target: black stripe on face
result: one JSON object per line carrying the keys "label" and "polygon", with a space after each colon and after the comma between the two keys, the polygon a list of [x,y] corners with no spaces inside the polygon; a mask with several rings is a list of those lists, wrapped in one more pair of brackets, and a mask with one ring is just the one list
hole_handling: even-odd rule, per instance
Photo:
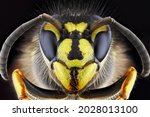
{"label": "black stripe on face", "polygon": [[78,73],[77,68],[71,68],[71,73],[70,71],[71,79],[70,84],[72,88],[71,94],[72,93],[77,93],[78,89],[77,90],[78,82],[77,77]]}
{"label": "black stripe on face", "polygon": [[71,35],[70,36],[71,40],[72,38],[72,42],[71,51],[69,52],[68,59],[70,60],[79,59],[77,60],[82,60],[83,58],[82,54],[79,47],[79,40],[81,37],[81,36],[78,31],[73,31]]}

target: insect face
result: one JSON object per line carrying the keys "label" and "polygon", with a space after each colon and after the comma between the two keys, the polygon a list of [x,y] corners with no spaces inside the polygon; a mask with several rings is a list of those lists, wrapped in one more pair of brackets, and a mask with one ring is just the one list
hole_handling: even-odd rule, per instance
{"label": "insect face", "polygon": [[41,49],[44,54],[49,61],[52,61],[52,69],[55,75],[56,76],[54,80],[58,85],[63,87],[65,91],[69,92],[70,93],[77,93],[84,90],[85,88],[89,86],[100,67],[99,68],[99,64],[97,61],[101,62],[108,52],[111,40],[111,34],[109,30],[109,27],[105,25],[91,32],[90,27],[89,29],[90,24],[82,21],[77,23],[72,22],[68,21],[63,24],[63,29],[59,30],[53,25],[49,23],[45,23],[40,33],[40,39]]}
{"label": "insect face", "polygon": [[128,99],[133,88],[137,76],[137,72],[136,68],[138,68],[136,64],[135,57],[132,57],[131,53],[137,53],[141,61],[142,68],[141,75],[144,77],[148,76],[150,72],[150,62],[149,55],[146,49],[140,40],[135,34],[112,18],[108,17],[102,18],[96,15],[80,15],[78,21],[78,16],[71,15],[70,18],[65,18],[60,15],[54,16],[49,15],[44,13],[33,19],[23,24],[19,27],[8,37],[3,45],[1,52],[0,61],[0,72],[3,79],[8,80],[9,76],[7,69],[7,64],[10,51],[14,43],[24,34],[31,29],[35,29],[35,26],[39,26],[33,33],[29,41],[27,37],[25,40],[29,42],[22,46],[21,52],[18,58],[20,58],[15,61],[15,65],[18,65],[19,69],[14,68],[12,75],[13,82],[19,99],[97,99]]}

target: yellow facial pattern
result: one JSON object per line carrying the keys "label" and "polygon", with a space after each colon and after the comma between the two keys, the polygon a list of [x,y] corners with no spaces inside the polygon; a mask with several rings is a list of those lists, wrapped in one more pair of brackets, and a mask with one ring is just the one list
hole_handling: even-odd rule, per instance
{"label": "yellow facial pattern", "polygon": [[[77,69],[77,73],[78,73],[76,77],[77,83],[76,89],[79,91],[83,90],[90,82],[94,77],[97,71],[98,66],[96,63],[92,63],[86,66],[84,66],[87,62],[92,61],[94,58],[94,51],[92,46],[88,40],[84,38],[82,38],[78,39],[78,45],[77,45],[81,54],[83,58],[81,60],[77,59],[70,60],[68,57],[69,54],[72,50],[73,43],[73,39],[68,37],[62,40],[57,49],[57,53],[56,56],[58,61],[54,62],[53,65],[53,70],[57,78],[57,79],[64,88],[66,90],[70,92],[73,90],[71,83],[72,76],[71,75],[71,68],[79,68]],[[87,29],[88,25],[88,24],[83,22],[76,24],[75,24],[71,22],[68,22],[64,24],[64,28],[68,31],[69,35],[73,33],[73,31],[77,31],[80,35]],[[48,23],[44,26],[44,30],[48,30],[53,32],[56,36],[58,42],[60,38],[60,33],[52,24]],[[96,36],[98,32],[108,31],[108,26],[103,26],[92,32],[91,37],[91,38],[93,42]],[[59,61],[61,61],[65,64],[63,64]]]}
{"label": "yellow facial pattern", "polygon": [[90,43],[85,39],[80,39],[79,42],[79,48],[82,54],[83,58],[82,60],[75,59],[73,60],[69,60],[68,57],[69,53],[71,50],[72,43],[72,39],[65,39],[59,46],[57,52],[57,56],[58,60],[60,60],[64,62],[68,67],[68,68],[75,67],[82,68],[86,63],[94,58],[94,52],[92,47]]}

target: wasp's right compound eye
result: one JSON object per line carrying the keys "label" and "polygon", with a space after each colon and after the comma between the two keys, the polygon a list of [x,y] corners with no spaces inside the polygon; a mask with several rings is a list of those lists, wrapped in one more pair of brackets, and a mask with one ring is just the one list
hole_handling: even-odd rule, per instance
{"label": "wasp's right compound eye", "polygon": [[55,56],[56,55],[57,43],[56,37],[54,33],[51,31],[49,31],[41,30],[40,35],[40,42],[41,48],[43,52],[43,53],[46,57],[47,59],[51,61]]}
{"label": "wasp's right compound eye", "polygon": [[56,55],[57,47],[57,41],[58,41],[60,37],[60,33],[55,26],[49,23],[48,23],[44,24],[44,25],[40,32],[40,43],[41,49],[43,53],[50,62]]}

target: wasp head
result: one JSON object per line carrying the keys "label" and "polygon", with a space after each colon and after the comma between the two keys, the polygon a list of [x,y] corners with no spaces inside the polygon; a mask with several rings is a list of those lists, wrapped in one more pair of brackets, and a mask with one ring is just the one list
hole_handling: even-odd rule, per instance
{"label": "wasp head", "polygon": [[[58,85],[63,87],[65,91],[69,92],[70,93],[77,93],[84,90],[87,87],[92,83],[98,70],[99,70],[100,66],[99,62],[101,62],[107,54],[110,46],[111,40],[111,33],[108,25],[106,25],[99,27],[92,31],[90,27],[93,22],[94,22],[94,18],[92,21],[84,22],[86,21],[75,22],[67,21],[62,23],[61,21],[62,29],[58,30],[52,23],[48,22],[45,23],[42,28],[40,34],[40,41],[41,49],[45,57],[50,62],[51,60],[51,68],[55,76],[53,79]],[[88,16],[90,20],[92,18]],[[50,66],[49,63],[48,66]]]}

